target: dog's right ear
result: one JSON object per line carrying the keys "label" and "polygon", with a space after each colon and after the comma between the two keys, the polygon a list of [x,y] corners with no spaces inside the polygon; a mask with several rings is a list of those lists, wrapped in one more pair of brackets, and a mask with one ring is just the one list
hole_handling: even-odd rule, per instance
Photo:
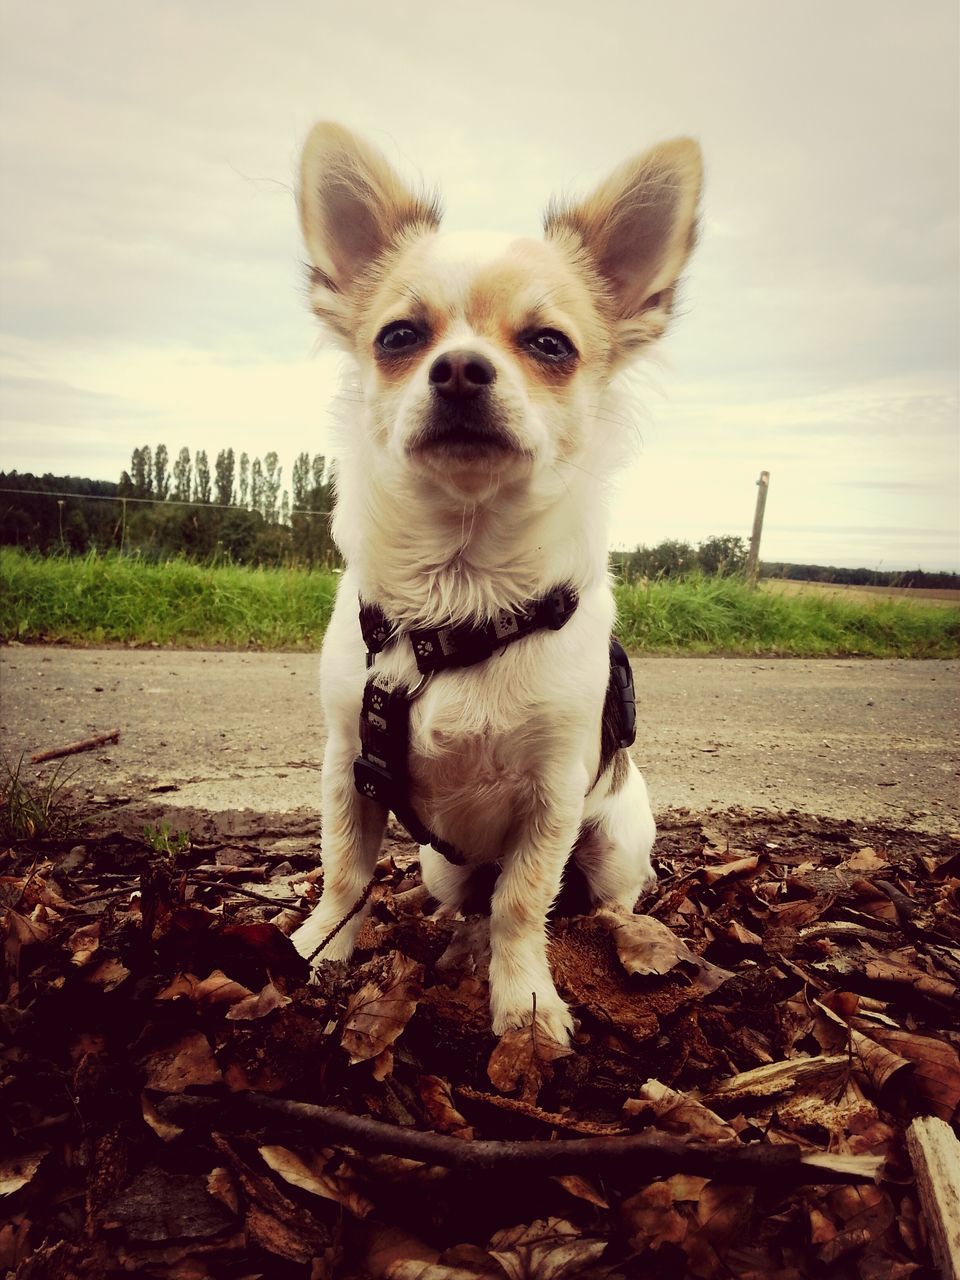
{"label": "dog's right ear", "polygon": [[370,268],[406,236],[437,228],[441,214],[437,200],[421,197],[410,191],[379,152],[338,124],[322,121],[314,126],[303,149],[298,199],[301,227],[311,261],[311,300],[317,315],[345,338],[352,328],[356,287]]}

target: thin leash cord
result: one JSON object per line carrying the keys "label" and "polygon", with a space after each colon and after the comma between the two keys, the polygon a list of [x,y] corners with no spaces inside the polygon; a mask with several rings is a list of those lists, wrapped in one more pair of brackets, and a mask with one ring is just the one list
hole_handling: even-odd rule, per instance
{"label": "thin leash cord", "polygon": [[326,947],[347,923],[364,907],[370,896],[375,883],[375,873],[373,874],[358,898],[349,911],[320,942],[306,958],[309,963]]}

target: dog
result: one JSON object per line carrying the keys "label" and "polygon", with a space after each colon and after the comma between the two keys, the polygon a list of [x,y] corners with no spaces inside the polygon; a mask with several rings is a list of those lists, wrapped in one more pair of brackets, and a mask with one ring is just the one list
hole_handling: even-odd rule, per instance
{"label": "dog", "polygon": [[[336,123],[319,123],[310,132],[302,157],[298,209],[309,259],[311,308],[351,358],[356,381],[344,398],[332,531],[346,563],[321,655],[321,691],[328,732],[322,771],[322,893],[318,906],[292,937],[300,954],[319,960],[348,960],[365,913],[355,908],[372,876],[391,804],[419,841],[423,884],[450,914],[463,908],[479,873],[496,874],[489,905],[490,1009],[495,1035],[536,1022],[538,1031],[566,1046],[574,1022],[550,975],[546,918],[572,855],[595,901],[628,913],[655,880],[650,857],[656,831],[644,779],[624,747],[602,752],[603,719],[612,686],[610,640],[616,613],[608,572],[606,492],[611,475],[631,456],[631,434],[617,403],[616,377],[667,328],[682,271],[695,242],[702,173],[699,145],[687,138],[666,142],[624,163],[582,201],[550,203],[541,239],[444,234],[438,202],[411,189],[377,149]],[[423,646],[492,635],[496,643],[483,659],[422,674]],[[378,711],[397,693],[406,734],[393,744],[397,801],[377,790],[385,745]],[[534,614],[549,619],[511,643],[499,634]],[[357,771],[362,715],[368,728],[366,774]],[[361,624],[360,609],[373,610],[375,640]]]}

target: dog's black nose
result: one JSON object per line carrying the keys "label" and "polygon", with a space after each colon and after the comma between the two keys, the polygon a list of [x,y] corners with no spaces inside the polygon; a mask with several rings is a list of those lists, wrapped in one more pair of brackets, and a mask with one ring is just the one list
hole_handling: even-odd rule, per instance
{"label": "dog's black nose", "polygon": [[449,352],[437,357],[429,371],[429,382],[437,395],[450,400],[462,400],[475,397],[496,380],[496,369],[490,360],[476,352],[466,350]]}

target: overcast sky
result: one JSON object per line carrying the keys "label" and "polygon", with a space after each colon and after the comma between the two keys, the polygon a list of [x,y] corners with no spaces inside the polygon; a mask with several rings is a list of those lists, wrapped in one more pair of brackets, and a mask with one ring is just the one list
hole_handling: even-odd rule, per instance
{"label": "overcast sky", "polygon": [[450,226],[534,233],[550,192],[583,190],[623,158],[662,138],[686,132],[700,138],[708,165],[704,225],[676,325],[637,384],[642,453],[624,480],[613,520],[616,545],[750,531],[759,470],[771,471],[763,558],[889,568],[960,568],[960,446],[958,442],[958,10],[955,0],[676,0],[470,0],[422,0],[416,5],[360,0],[163,0],[0,0],[1,468],[117,479],[137,444],[198,448],[280,452],[286,480],[296,453],[326,451],[338,359],[320,347],[307,306],[292,189],[299,147],[313,119],[332,116],[371,136],[404,171],[443,188]]}

